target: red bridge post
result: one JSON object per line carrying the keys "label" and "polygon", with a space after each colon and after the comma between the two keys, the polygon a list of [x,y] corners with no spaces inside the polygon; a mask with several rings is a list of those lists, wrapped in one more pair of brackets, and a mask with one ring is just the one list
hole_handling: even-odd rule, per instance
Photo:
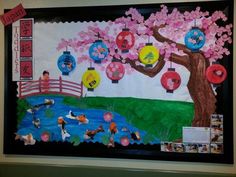
{"label": "red bridge post", "polygon": [[39,93],[41,93],[41,76],[38,81],[39,83]]}
{"label": "red bridge post", "polygon": [[32,84],[29,84],[26,80],[26,82],[19,81],[18,90],[18,97],[20,98],[24,98],[24,97],[36,95],[44,93],[45,94],[50,94],[48,93],[55,94],[61,94],[74,96],[78,97],[82,97],[83,95],[83,82],[78,83],[65,80],[64,81],[60,75],[59,78],[60,79],[51,79],[49,80],[49,84],[45,86],[44,83],[44,79],[43,81],[41,77],[37,80],[39,81],[32,81]]}
{"label": "red bridge post", "polygon": [[22,95],[21,91],[22,93],[22,87],[21,89],[22,85],[22,82],[20,80],[19,84],[18,88],[19,86],[19,97],[20,99]]}
{"label": "red bridge post", "polygon": [[59,92],[62,93],[62,77],[60,75],[59,80]]}
{"label": "red bridge post", "polygon": [[81,97],[83,97],[83,83],[82,80],[80,86],[81,84]]}

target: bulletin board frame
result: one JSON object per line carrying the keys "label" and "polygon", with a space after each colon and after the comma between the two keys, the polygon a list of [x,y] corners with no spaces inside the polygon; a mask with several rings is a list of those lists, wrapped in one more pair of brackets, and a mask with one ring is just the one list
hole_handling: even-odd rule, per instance
{"label": "bulletin board frame", "polygon": [[[138,145],[134,144],[127,147],[129,148],[116,144],[116,148],[106,148],[103,144],[95,143],[82,143],[78,146],[75,147],[68,142],[37,142],[37,144],[33,146],[24,146],[21,141],[15,141],[15,133],[18,131],[16,126],[17,122],[15,118],[17,115],[17,83],[12,80],[12,35],[12,26],[10,25],[5,27],[5,72],[4,125],[4,154],[37,155],[70,156],[115,158],[156,160],[179,161],[204,162],[209,163],[225,163],[232,164],[233,163],[233,45],[227,45],[231,55],[223,57],[223,59],[218,62],[225,67],[227,71],[227,78],[216,91],[217,95],[216,112],[224,115],[224,138],[223,142],[224,148],[224,153],[220,154],[185,153],[167,152],[161,152],[160,149],[161,149],[160,145]],[[27,14],[24,18],[34,18],[34,22],[60,22],[93,21],[113,20],[124,15],[125,11],[131,7],[137,8],[141,12],[144,17],[148,17],[150,13],[154,12],[160,8],[160,4],[142,4],[140,5],[104,6],[82,7],[47,8],[26,9]],[[233,1],[221,1],[176,3],[168,3],[164,4],[170,9],[177,7],[182,13],[186,10],[193,9],[200,5],[205,10],[212,12],[216,10],[226,11],[228,15],[228,21],[233,24]],[[5,12],[10,11],[7,8]]]}

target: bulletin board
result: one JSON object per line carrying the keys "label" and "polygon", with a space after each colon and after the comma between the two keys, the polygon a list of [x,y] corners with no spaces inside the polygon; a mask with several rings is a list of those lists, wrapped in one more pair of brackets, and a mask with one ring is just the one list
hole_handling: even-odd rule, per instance
{"label": "bulletin board", "polygon": [[225,163],[233,163],[233,37],[232,33],[233,23],[233,1],[213,1],[209,2],[176,3],[109,6],[79,7],[25,9],[27,15],[15,22],[5,27],[5,107],[4,130],[4,154],[11,154],[98,157],[182,161]]}

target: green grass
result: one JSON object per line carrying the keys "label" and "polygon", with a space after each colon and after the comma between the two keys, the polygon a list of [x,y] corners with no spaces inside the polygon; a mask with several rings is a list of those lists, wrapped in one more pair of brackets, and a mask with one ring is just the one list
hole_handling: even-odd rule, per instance
{"label": "green grass", "polygon": [[24,99],[18,99],[17,102],[17,124],[18,126],[24,117],[27,111],[27,109],[31,108],[30,107],[30,104]]}
{"label": "green grass", "polygon": [[97,109],[101,109],[110,111],[114,111],[118,113],[126,118],[127,122],[133,125],[142,130],[144,130],[148,133],[146,139],[153,139],[155,136],[163,141],[173,141],[182,138],[182,126],[190,126],[193,118],[194,112],[193,103],[182,102],[174,101],[152,100],[148,99],[128,98],[116,98],[94,97],[86,97],[81,99],[70,97],[65,97],[63,101],[64,104],[77,107],[84,109],[92,108]]}

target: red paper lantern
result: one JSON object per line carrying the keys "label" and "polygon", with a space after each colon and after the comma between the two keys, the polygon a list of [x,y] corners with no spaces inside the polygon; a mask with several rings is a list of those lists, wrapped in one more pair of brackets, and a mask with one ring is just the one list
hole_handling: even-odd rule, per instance
{"label": "red paper lantern", "polygon": [[209,82],[211,82],[213,84],[219,84],[223,82],[226,78],[227,76],[227,72],[224,66],[223,66],[219,64],[213,64],[207,68],[206,72],[206,76]]}
{"label": "red paper lantern", "polygon": [[130,32],[128,28],[125,28],[121,31],[123,32],[120,32],[116,38],[116,43],[119,49],[121,49],[122,53],[127,53],[129,50],[130,49],[134,46],[135,40],[134,34]]}
{"label": "red paper lantern", "polygon": [[181,84],[181,80],[180,75],[176,72],[174,68],[169,68],[168,71],[163,74],[161,78],[161,83],[164,88],[165,88],[168,93],[173,93],[173,91],[177,89],[180,85]]}
{"label": "red paper lantern", "polygon": [[107,66],[106,71],[107,77],[112,80],[112,83],[118,83],[119,80],[123,78],[125,71],[125,69],[122,63],[118,62],[112,62]]}

